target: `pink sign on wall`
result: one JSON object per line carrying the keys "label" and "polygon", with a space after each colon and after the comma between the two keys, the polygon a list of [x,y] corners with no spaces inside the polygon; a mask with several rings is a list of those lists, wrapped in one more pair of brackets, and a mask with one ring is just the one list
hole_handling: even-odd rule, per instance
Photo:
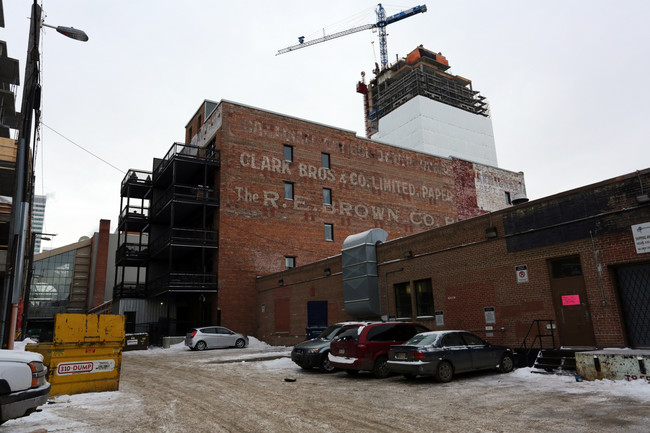
{"label": "pink sign on wall", "polygon": [[579,295],[566,295],[562,296],[562,304],[563,306],[574,305],[580,305],[580,299]]}

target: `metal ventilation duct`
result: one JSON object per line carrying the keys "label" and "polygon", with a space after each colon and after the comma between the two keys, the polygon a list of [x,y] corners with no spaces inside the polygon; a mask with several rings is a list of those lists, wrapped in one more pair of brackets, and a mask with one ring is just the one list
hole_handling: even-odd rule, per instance
{"label": "metal ventilation duct", "polygon": [[376,243],[385,242],[388,236],[387,232],[381,229],[376,228],[361,233],[349,236],[343,243],[341,256],[342,264],[342,273],[344,297],[344,304],[346,312],[352,316],[360,319],[381,316],[381,305],[379,279],[377,270],[376,249]]}

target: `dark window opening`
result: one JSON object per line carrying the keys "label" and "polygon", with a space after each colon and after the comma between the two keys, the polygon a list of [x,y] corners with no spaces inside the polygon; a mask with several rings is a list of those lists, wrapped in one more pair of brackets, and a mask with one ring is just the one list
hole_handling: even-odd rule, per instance
{"label": "dark window opening", "polygon": [[434,308],[433,293],[431,279],[425,279],[425,280],[414,281],[415,294],[416,300],[417,316],[434,316]]}
{"label": "dark window opening", "polygon": [[324,230],[325,240],[329,241],[333,241],[333,224],[325,223],[324,226]]}
{"label": "dark window opening", "polygon": [[332,190],[328,188],[323,188],[323,204],[326,205],[332,205]]}
{"label": "dark window opening", "polygon": [[293,162],[293,146],[288,145],[284,145],[284,161]]}
{"label": "dark window opening", "polygon": [[396,317],[411,317],[412,313],[411,300],[411,292],[410,283],[404,283],[394,284],[395,297],[396,311]]}
{"label": "dark window opening", "polygon": [[321,164],[323,168],[330,169],[330,155],[326,153],[321,153]]}
{"label": "dark window opening", "polygon": [[552,278],[564,278],[578,276],[582,275],[581,268],[580,260],[578,256],[557,260],[551,261]]}
{"label": "dark window opening", "polygon": [[294,198],[294,184],[291,182],[285,182],[284,185],[284,198],[288,200],[293,200]]}

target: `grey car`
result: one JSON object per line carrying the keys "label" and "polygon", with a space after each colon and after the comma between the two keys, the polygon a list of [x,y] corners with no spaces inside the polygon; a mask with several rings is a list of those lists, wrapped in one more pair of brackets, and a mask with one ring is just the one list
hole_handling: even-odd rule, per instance
{"label": "grey car", "polygon": [[510,348],[491,344],[479,337],[466,331],[455,330],[426,332],[418,334],[403,344],[391,346],[389,357],[387,364],[389,371],[401,374],[410,379],[420,375],[425,376],[433,376],[438,382],[449,382],[455,374],[473,371],[494,369],[504,373],[512,371],[514,367],[514,357],[513,352]]}
{"label": "grey car", "polygon": [[191,329],[186,335],[185,343],[190,349],[199,351],[210,348],[219,348],[230,347],[243,348],[247,346],[249,341],[247,336],[233,331],[227,328],[219,326],[211,326]]}
{"label": "grey car", "polygon": [[336,368],[330,364],[328,357],[331,340],[336,336],[343,326],[350,323],[338,323],[330,326],[323,331],[318,337],[304,341],[295,345],[292,351],[291,356],[292,361],[302,368],[307,369],[317,368],[328,373],[336,370]]}

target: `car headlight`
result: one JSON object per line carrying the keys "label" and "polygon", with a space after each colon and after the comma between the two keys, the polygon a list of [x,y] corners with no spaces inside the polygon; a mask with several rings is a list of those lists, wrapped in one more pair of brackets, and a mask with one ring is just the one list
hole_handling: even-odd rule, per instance
{"label": "car headlight", "polygon": [[315,349],[311,349],[310,352],[313,353],[319,353],[320,351],[321,350],[317,348]]}

